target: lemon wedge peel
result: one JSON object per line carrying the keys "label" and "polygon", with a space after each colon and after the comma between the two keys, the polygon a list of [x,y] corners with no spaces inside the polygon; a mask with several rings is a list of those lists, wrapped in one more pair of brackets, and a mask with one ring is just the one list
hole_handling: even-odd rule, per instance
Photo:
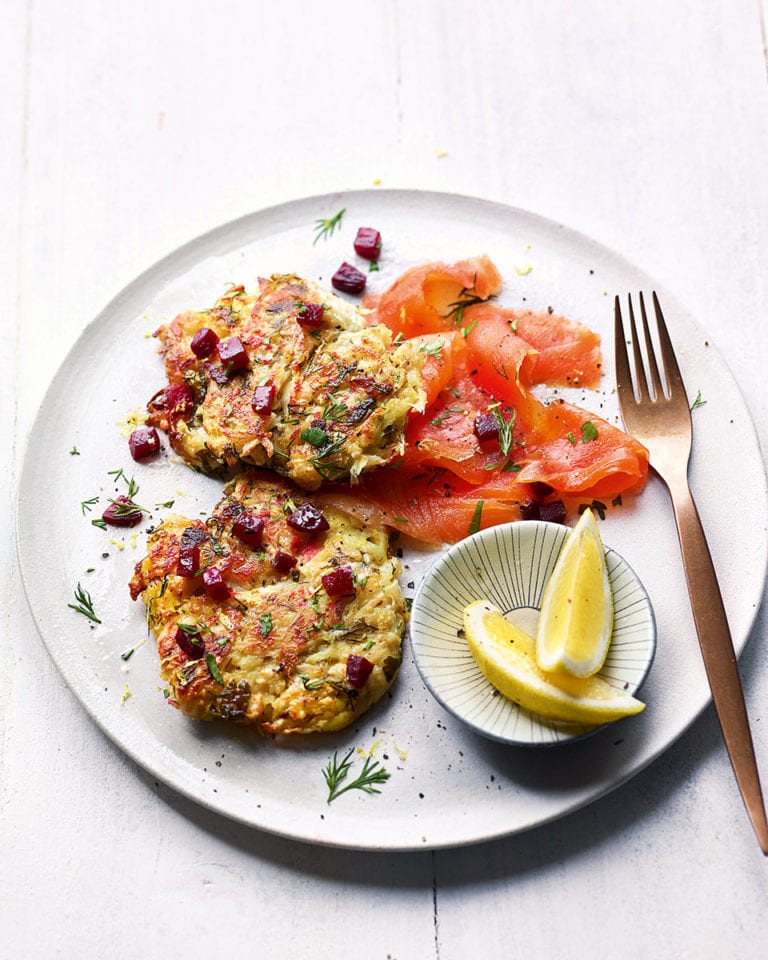
{"label": "lemon wedge peel", "polygon": [[542,670],[583,678],[595,675],[604,664],[610,644],[614,617],[613,596],[600,532],[591,509],[586,509],[573,529],[569,532],[544,591],[536,636],[536,659]]}
{"label": "lemon wedge peel", "polygon": [[645,704],[599,677],[580,678],[547,674],[538,667],[535,656],[535,640],[505,618],[502,612],[487,600],[478,600],[464,609],[464,629],[469,649],[483,675],[503,695],[533,713],[561,722],[599,725],[642,712]]}

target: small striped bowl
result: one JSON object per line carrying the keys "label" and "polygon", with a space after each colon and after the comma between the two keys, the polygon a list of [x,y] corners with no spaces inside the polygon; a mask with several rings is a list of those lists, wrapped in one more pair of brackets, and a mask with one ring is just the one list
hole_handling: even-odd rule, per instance
{"label": "small striped bowl", "polygon": [[[569,531],[566,526],[540,521],[521,521],[484,530],[454,545],[429,569],[414,599],[410,623],[411,646],[418,669],[429,690],[447,710],[482,735],[508,744],[546,746],[573,740],[595,731],[596,727],[561,723],[530,713],[496,691],[482,675],[470,652],[463,635],[463,609],[477,599],[487,599],[501,609],[512,622],[534,635],[544,588]],[[634,693],[642,685],[654,658],[656,637],[655,620],[649,597],[631,567],[614,551],[606,548],[606,558],[614,599],[614,622],[611,646],[600,676],[616,686]]]}

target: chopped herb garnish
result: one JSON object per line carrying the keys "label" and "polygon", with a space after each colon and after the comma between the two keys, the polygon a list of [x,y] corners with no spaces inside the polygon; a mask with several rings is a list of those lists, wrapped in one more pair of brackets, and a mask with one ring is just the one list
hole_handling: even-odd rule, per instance
{"label": "chopped herb garnish", "polygon": [[99,497],[97,496],[92,498],[81,502],[81,511],[84,516],[88,512],[90,512],[94,504],[95,504],[99,501]]}
{"label": "chopped herb garnish", "polygon": [[170,500],[163,503],[155,504],[156,508],[164,508],[169,509],[174,506],[175,500]]}
{"label": "chopped herb garnish", "polygon": [[457,399],[461,398],[461,393],[454,385],[450,385],[445,389]]}
{"label": "chopped herb garnish", "polygon": [[120,656],[123,661],[128,661],[135,651],[135,647],[131,647],[121,653]]}
{"label": "chopped herb garnish", "polygon": [[268,612],[259,616],[260,631],[263,638],[267,638],[272,630],[272,614]]}
{"label": "chopped herb garnish", "polygon": [[605,520],[606,512],[607,507],[605,503],[594,498],[591,504],[579,504],[578,511],[579,515],[583,514],[584,510],[591,509],[598,513],[601,520]]}
{"label": "chopped herb garnish", "polygon": [[380,268],[378,262],[374,260],[370,262],[369,267],[369,272],[378,272]]}
{"label": "chopped herb garnish", "polygon": [[113,476],[115,483],[121,479],[127,484],[127,495],[131,500],[139,491],[139,487],[136,483],[133,477],[129,478],[126,476],[121,467],[113,471],[107,471],[108,475]]}
{"label": "chopped herb garnish", "polygon": [[424,353],[439,359],[441,357],[441,353],[444,346],[444,341],[440,340],[428,346],[424,345],[419,348],[419,352]]}
{"label": "chopped herb garnish", "polygon": [[476,319],[471,323],[461,329],[461,334],[465,339],[471,331],[472,331],[479,321]]}
{"label": "chopped herb garnish", "polygon": [[511,321],[510,322],[510,328],[513,334],[517,334],[518,318],[516,318]]}
{"label": "chopped herb garnish", "polygon": [[482,513],[484,502],[483,500],[479,500],[476,505],[474,511],[469,527],[469,534],[471,535],[476,533],[480,530]]}
{"label": "chopped herb garnish", "polygon": [[362,770],[355,779],[342,786],[348,775],[352,764],[351,757],[355,748],[351,748],[340,762],[336,752],[322,772],[329,790],[327,802],[329,804],[347,791],[354,789],[358,789],[370,794],[377,794],[381,792],[375,785],[384,783],[390,776],[389,772],[370,756],[366,757]]}
{"label": "chopped herb garnish", "polygon": [[218,683],[223,685],[223,679],[216,660],[214,654],[210,652],[206,654],[206,663],[211,677]]}
{"label": "chopped herb garnish", "polygon": [[311,427],[301,431],[300,435],[302,440],[317,448],[321,448],[328,445],[330,439],[327,433],[319,427]]}
{"label": "chopped herb garnish", "polygon": [[701,406],[706,405],[707,401],[702,399],[701,392],[699,389],[693,402],[690,407],[691,412]]}
{"label": "chopped herb garnish", "polygon": [[70,456],[78,456],[80,455],[80,451],[75,447],[77,446],[73,446],[69,452]]}
{"label": "chopped herb garnish", "polygon": [[368,650],[373,646],[375,641],[373,640],[368,640],[364,645],[362,648],[363,653],[364,652]]}
{"label": "chopped herb garnish", "polygon": [[400,517],[395,517],[392,519],[396,522],[401,523],[409,523],[408,518]]}
{"label": "chopped herb garnish", "polygon": [[597,440],[598,436],[598,431],[594,424],[590,421],[585,421],[581,427],[582,442],[585,443],[592,441]]}
{"label": "chopped herb garnish", "polygon": [[393,346],[397,346],[401,343],[403,342],[403,337],[402,332],[398,332],[393,341]]}
{"label": "chopped herb garnish", "polygon": [[576,445],[577,441],[572,432],[569,431],[566,435],[566,439],[573,445]]}
{"label": "chopped herb garnish", "polygon": [[83,588],[79,582],[73,594],[77,602],[73,604],[66,605],[95,623],[99,623],[103,622],[95,615],[92,598],[88,591]]}
{"label": "chopped herb garnish", "polygon": [[505,419],[500,409],[493,409],[492,412],[498,426],[498,438],[499,446],[504,456],[508,455],[512,446],[513,440],[513,431],[516,419],[516,410],[512,408],[509,419]]}
{"label": "chopped herb garnish", "polygon": [[[466,307],[471,305],[485,302],[484,298],[477,295],[476,287],[477,275],[475,274],[473,285],[469,287],[462,288],[458,296],[457,300],[449,304],[449,311],[445,316],[446,319],[451,319],[454,325],[458,327],[462,324]],[[495,299],[492,295],[489,299]]]}
{"label": "chopped herb garnish", "polygon": [[502,472],[518,472],[522,470],[522,465],[511,461],[508,461],[502,469]]}
{"label": "chopped herb garnish", "polygon": [[99,528],[103,530],[107,530],[107,525],[105,521],[101,518],[96,518],[91,521],[92,525]]}
{"label": "chopped herb garnish", "polygon": [[317,243],[319,239],[326,239],[334,234],[334,232],[341,224],[342,219],[345,212],[345,208],[343,208],[327,220],[322,218],[316,220],[314,228],[315,233],[315,237],[313,241],[313,246]]}

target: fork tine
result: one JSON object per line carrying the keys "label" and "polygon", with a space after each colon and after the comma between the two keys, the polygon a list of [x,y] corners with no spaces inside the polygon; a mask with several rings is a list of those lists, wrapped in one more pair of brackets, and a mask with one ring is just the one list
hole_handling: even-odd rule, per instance
{"label": "fork tine", "polygon": [[679,390],[685,396],[685,388],[676,357],[667,329],[658,298],[654,290],[652,294],[661,349],[670,396]]}
{"label": "fork tine", "polygon": [[631,372],[630,368],[620,302],[620,297],[615,295],[615,316],[614,339],[617,390],[619,398],[621,404],[622,390],[625,385],[634,394]]}
{"label": "fork tine", "polygon": [[628,299],[630,319],[631,336],[635,371],[635,380],[639,403],[647,399],[651,399],[639,345],[639,339],[631,295],[628,294]]}
{"label": "fork tine", "polygon": [[641,311],[643,331],[650,378],[655,398],[658,399],[662,398],[665,394],[653,344],[651,339],[643,293],[641,291],[639,295]]}

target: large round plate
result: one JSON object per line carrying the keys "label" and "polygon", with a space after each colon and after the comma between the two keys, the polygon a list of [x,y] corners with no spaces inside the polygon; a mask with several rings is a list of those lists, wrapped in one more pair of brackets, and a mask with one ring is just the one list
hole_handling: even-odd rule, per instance
{"label": "large round plate", "polygon": [[[529,213],[474,198],[408,191],[366,191],[303,199],[244,217],[185,245],[135,280],[87,327],[51,384],[31,433],[20,485],[18,539],[23,578],[35,620],[57,666],[90,715],[136,762],[184,794],[219,812],[271,832],[313,842],[360,848],[400,850],[457,845],[521,831],[584,805],[632,776],[679,736],[710,699],[692,623],[669,502],[659,482],[652,479],[641,497],[609,509],[602,530],[605,540],[627,559],[647,588],[657,617],[657,660],[643,691],[646,711],[553,752],[510,747],[481,738],[447,714],[425,689],[408,654],[391,696],[347,732],[279,741],[187,720],[164,703],[153,642],[148,640],[141,608],[128,598],[126,583],[143,550],[145,534],[116,536],[91,525],[86,500],[120,492],[109,472],[122,468],[141,485],[139,503],[152,508],[154,523],[167,511],[153,506],[175,499],[179,513],[208,512],[220,495],[220,484],[166,457],[148,466],[133,465],[119,423],[142,405],[164,380],[153,340],[146,333],[185,308],[207,308],[231,281],[253,285],[259,275],[293,271],[327,284],[340,261],[353,259],[352,242],[357,226],[375,226],[385,238],[380,272],[370,274],[369,289],[382,291],[406,266],[428,259],[453,260],[486,251],[496,262],[506,280],[501,302],[547,308],[585,322],[604,335],[604,391],[572,397],[610,420],[616,415],[612,361],[612,294],[654,287],[649,277],[617,255],[577,233]],[[757,610],[766,570],[766,481],[757,439],[739,390],[716,350],[673,295],[657,286],[690,393],[700,390],[707,403],[694,411],[695,441],[690,476],[722,585],[736,648],[742,650]],[[377,796],[350,791],[329,805],[322,770],[333,754],[370,748],[392,774]],[[749,510],[728,509],[717,474],[725,462],[750,496]],[[89,590],[101,622],[94,625],[68,607],[78,582]],[[403,583],[411,593],[434,556],[406,552]],[[346,207],[342,229],[313,246],[313,223]]]}

